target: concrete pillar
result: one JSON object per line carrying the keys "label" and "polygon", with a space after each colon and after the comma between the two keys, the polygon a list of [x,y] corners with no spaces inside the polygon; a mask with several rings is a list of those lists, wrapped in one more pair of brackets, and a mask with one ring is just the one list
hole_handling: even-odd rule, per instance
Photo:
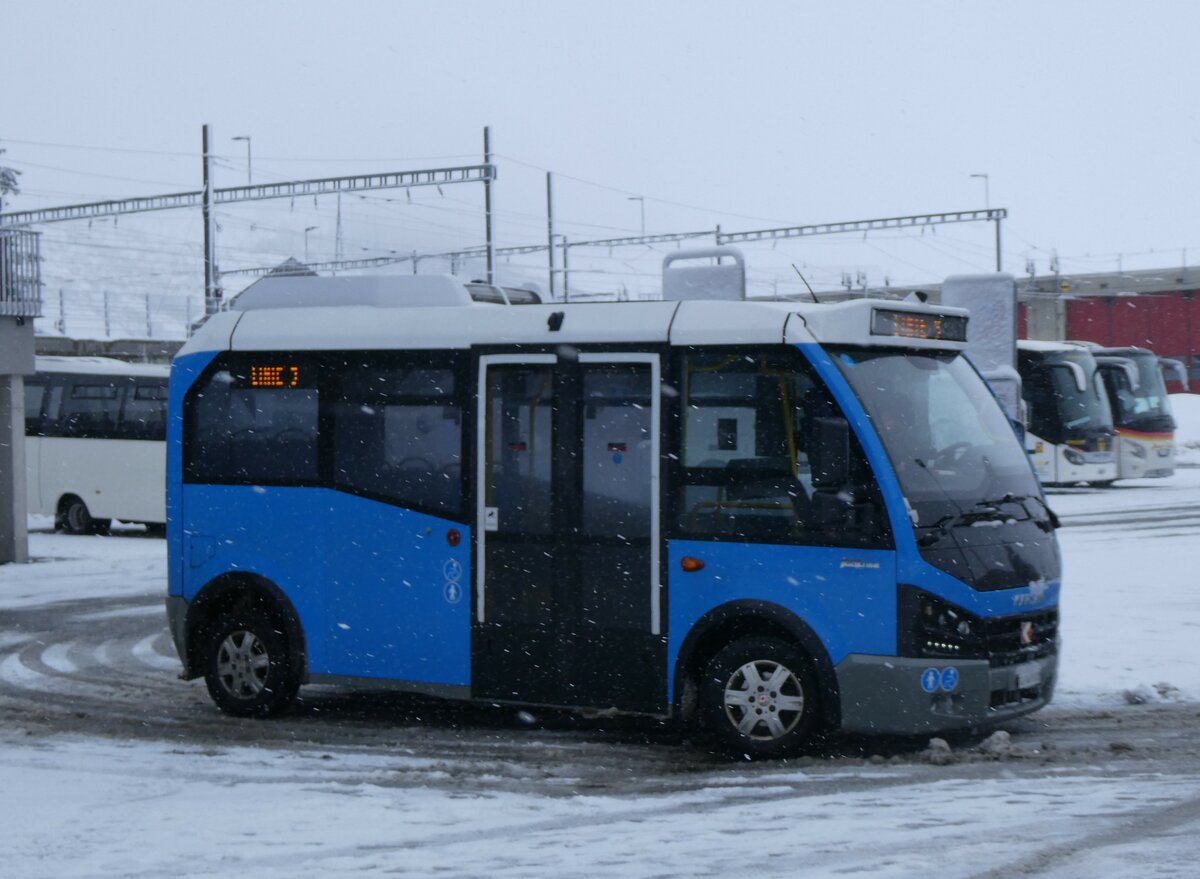
{"label": "concrete pillar", "polygon": [[34,340],[32,319],[0,317],[0,564],[11,562],[28,562],[27,505],[25,455],[24,375],[34,372]]}
{"label": "concrete pillar", "polygon": [[1027,333],[1028,339],[1046,341],[1062,341],[1066,333],[1065,302],[1056,294],[1032,296],[1025,301]]}
{"label": "concrete pillar", "polygon": [[12,562],[23,563],[28,562],[28,541],[27,528],[24,417],[24,379],[19,375],[0,375],[0,564]]}

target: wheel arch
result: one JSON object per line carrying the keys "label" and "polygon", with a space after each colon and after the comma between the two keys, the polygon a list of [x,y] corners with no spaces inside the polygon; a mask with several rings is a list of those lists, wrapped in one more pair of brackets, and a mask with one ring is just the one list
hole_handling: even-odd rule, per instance
{"label": "wheel arch", "polygon": [[793,642],[809,657],[816,678],[820,700],[820,724],[827,729],[835,728],[841,723],[840,692],[833,664],[821,640],[810,626],[792,611],[773,603],[756,600],[741,600],[724,604],[709,611],[693,626],[683,641],[674,668],[674,711],[686,720],[694,716],[696,708],[695,700],[701,674],[709,661],[726,645],[739,638],[751,636],[774,636]]}
{"label": "wheel arch", "polygon": [[289,656],[303,684],[308,678],[307,645],[300,619],[292,602],[276,584],[261,575],[243,572],[230,572],[219,576],[205,584],[189,604],[185,623],[186,639],[184,678],[191,679],[202,675],[203,634],[206,628],[227,612],[238,607],[252,607],[263,610],[274,618],[282,628],[288,639]]}

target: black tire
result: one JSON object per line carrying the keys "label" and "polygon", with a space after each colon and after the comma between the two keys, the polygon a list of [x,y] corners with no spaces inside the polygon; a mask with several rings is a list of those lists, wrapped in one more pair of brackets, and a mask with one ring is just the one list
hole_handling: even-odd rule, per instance
{"label": "black tire", "polygon": [[299,675],[292,660],[287,636],[281,624],[258,608],[243,608],[229,611],[206,630],[203,646],[204,677],[210,696],[221,711],[232,716],[247,717],[265,717],[280,714],[292,705],[299,686]]}
{"label": "black tire", "polygon": [[85,503],[79,498],[69,494],[60,501],[55,523],[57,528],[68,534],[84,535],[89,534],[107,534],[111,525],[111,520],[93,518]]}
{"label": "black tire", "polygon": [[755,759],[784,757],[796,753],[812,742],[819,724],[820,710],[816,680],[809,657],[796,645],[775,637],[755,636],[733,641],[720,650],[709,662],[703,674],[699,691],[701,721],[723,750],[732,755]]}

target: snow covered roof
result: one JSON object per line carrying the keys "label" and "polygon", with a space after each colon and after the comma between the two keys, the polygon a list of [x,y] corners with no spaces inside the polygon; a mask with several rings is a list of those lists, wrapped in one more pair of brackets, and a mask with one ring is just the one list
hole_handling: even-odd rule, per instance
{"label": "snow covered roof", "polygon": [[1018,340],[1018,350],[1023,351],[1042,353],[1065,352],[1085,352],[1089,353],[1093,350],[1091,346],[1071,341],[1056,341],[1026,340]]}
{"label": "snow covered roof", "polygon": [[36,356],[35,361],[35,368],[38,373],[81,373],[97,375],[125,375],[129,376],[165,378],[170,373],[167,365],[130,363],[112,358],[77,356]]}

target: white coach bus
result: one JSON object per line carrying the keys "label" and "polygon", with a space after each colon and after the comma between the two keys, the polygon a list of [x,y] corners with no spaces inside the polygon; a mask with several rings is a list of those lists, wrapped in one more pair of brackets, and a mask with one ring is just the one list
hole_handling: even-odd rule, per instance
{"label": "white coach bus", "polygon": [[29,513],[54,516],[56,528],[75,534],[104,533],[113,519],[144,524],[156,531],[165,525],[165,438],[168,367],[96,357],[37,357],[35,374],[25,382],[27,492]]}

